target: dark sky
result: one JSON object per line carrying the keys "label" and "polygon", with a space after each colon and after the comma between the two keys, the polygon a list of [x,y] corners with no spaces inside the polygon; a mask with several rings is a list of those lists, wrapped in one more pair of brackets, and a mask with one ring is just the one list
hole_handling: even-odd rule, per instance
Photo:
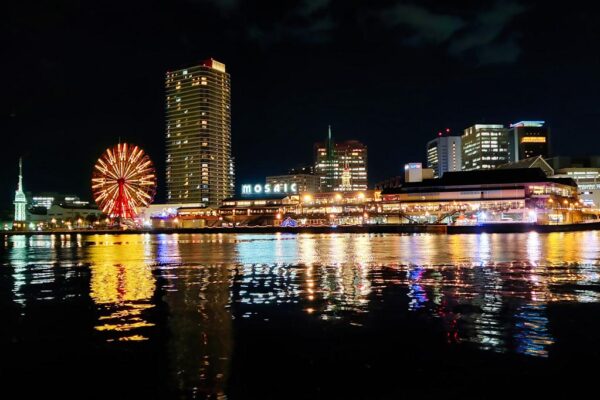
{"label": "dark sky", "polygon": [[12,1],[6,10],[2,68],[4,80],[1,107],[0,207],[7,208],[14,197],[18,156],[24,156],[26,191],[74,192],[90,198],[89,182],[93,164],[105,148],[121,139],[138,144],[148,152],[159,170],[159,202],[164,198],[164,72],[170,68],[188,66],[211,56],[225,63],[232,78],[233,153],[236,158],[238,183],[264,180],[265,175],[282,173],[294,165],[312,162],[312,143],[325,137],[328,123],[333,126],[334,139],[359,139],[369,146],[369,178],[371,182],[399,174],[405,161],[424,161],[425,143],[444,127],[457,132],[474,123],[508,123],[526,119],[545,119],[552,129],[554,154],[600,154],[600,14],[585,2],[581,2],[471,1],[299,0],[295,1],[221,0],[121,1],[83,2],[55,0],[51,2]]}

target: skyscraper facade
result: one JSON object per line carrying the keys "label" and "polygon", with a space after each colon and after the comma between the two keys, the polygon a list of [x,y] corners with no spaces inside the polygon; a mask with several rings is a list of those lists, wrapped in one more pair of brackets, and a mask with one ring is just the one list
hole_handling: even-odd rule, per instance
{"label": "skyscraper facade", "polygon": [[445,172],[452,171],[460,171],[462,167],[462,159],[461,136],[448,136],[440,133],[441,135],[427,143],[427,162],[428,168],[434,169],[434,177],[441,177]]}
{"label": "skyscraper facade", "polygon": [[201,203],[212,206],[219,206],[224,199],[234,194],[234,168],[231,147],[230,77],[223,63],[210,59],[196,65],[166,73],[166,182],[168,203]]}
{"label": "skyscraper facade", "polygon": [[522,121],[510,125],[509,140],[510,145],[511,161],[518,161],[529,158],[540,156],[544,158],[550,157],[549,150],[550,133],[549,128],[545,125],[545,121]]}
{"label": "skyscraper facade", "polygon": [[366,190],[368,186],[367,167],[367,146],[360,142],[355,140],[350,140],[342,142],[333,142],[331,134],[331,128],[329,128],[327,142],[316,143],[314,147],[315,153],[315,173],[321,176],[321,191],[325,192],[332,191],[345,191]]}
{"label": "skyscraper facade", "polygon": [[500,124],[477,124],[464,130],[464,132],[461,138],[462,144],[462,170],[492,169],[511,161],[511,156],[509,150],[509,133],[507,128]]}

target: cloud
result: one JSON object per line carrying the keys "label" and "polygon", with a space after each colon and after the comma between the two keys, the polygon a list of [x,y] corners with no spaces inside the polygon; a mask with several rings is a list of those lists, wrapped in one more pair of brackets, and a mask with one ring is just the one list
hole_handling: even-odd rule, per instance
{"label": "cloud", "polygon": [[460,17],[434,13],[420,6],[405,4],[398,4],[389,9],[383,10],[380,16],[387,27],[405,26],[413,30],[414,34],[411,38],[407,39],[407,43],[415,45],[419,45],[427,43],[439,43],[447,40],[466,24]]}
{"label": "cloud", "polygon": [[481,65],[490,64],[512,63],[516,62],[521,52],[521,50],[514,35],[512,36],[498,43],[492,43],[477,49],[478,50],[476,54],[477,59]]}
{"label": "cloud", "polygon": [[262,45],[266,46],[281,42],[293,42],[311,44],[322,44],[331,41],[336,26],[329,12],[330,0],[304,0],[294,6],[290,6],[280,19],[261,24],[256,23],[250,26],[247,33],[250,39]]}
{"label": "cloud", "polygon": [[470,51],[474,52],[476,57],[480,63],[491,63],[514,62],[518,57],[520,50],[515,35],[502,36],[511,20],[520,14],[525,11],[525,7],[517,3],[505,2],[495,3],[493,8],[480,14],[469,24],[468,28],[457,35],[451,42],[448,49],[450,53],[457,56],[461,56]]}
{"label": "cloud", "polygon": [[326,9],[330,6],[330,0],[304,0],[301,4],[298,11],[300,15],[309,16],[318,11]]}
{"label": "cloud", "polygon": [[492,7],[469,16],[463,16],[433,12],[424,6],[411,4],[398,4],[380,11],[379,15],[382,21],[389,28],[405,27],[411,30],[411,36],[402,38],[402,44],[418,47],[429,45],[445,45],[449,54],[458,58],[467,58],[472,57],[480,64],[507,63],[515,62],[521,52],[516,35],[506,31],[512,20],[527,9],[521,4],[513,1],[497,1]]}
{"label": "cloud", "polygon": [[[518,40],[518,34],[509,29],[513,20],[527,9],[516,0],[500,0],[475,9],[471,7],[450,12],[414,1],[395,2],[387,6],[378,6],[376,2],[367,3],[357,6],[357,2],[326,0],[306,0],[282,1],[268,13],[263,13],[260,6],[266,6],[264,0],[186,0],[194,3],[213,6],[222,13],[227,22],[236,27],[239,34],[244,39],[265,47],[281,43],[302,43],[312,45],[320,45],[333,42],[334,37],[344,38],[349,36],[348,29],[352,29],[352,20],[347,16],[355,14],[357,27],[365,37],[382,27],[385,35],[399,35],[398,43],[405,46],[418,47],[434,46],[444,49],[453,57],[474,62],[479,65],[516,62],[521,51]],[[377,26],[374,30],[370,30],[373,20]]]}

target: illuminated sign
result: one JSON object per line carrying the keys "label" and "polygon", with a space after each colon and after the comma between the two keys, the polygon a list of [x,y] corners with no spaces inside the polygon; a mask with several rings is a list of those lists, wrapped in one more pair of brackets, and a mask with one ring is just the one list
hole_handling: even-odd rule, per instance
{"label": "illuminated sign", "polygon": [[284,193],[297,194],[297,183],[283,183],[281,184],[253,184],[246,184],[242,185],[241,192],[242,196],[243,195],[273,194],[271,193],[279,194]]}
{"label": "illuminated sign", "polygon": [[412,169],[422,169],[422,163],[407,163],[409,164],[405,164],[405,170]]}
{"label": "illuminated sign", "polygon": [[518,127],[542,127],[545,123],[545,121],[521,121],[510,125],[511,128]]}
{"label": "illuminated sign", "polygon": [[536,136],[527,136],[529,137],[524,137],[521,139],[521,143],[546,143],[546,137]]}

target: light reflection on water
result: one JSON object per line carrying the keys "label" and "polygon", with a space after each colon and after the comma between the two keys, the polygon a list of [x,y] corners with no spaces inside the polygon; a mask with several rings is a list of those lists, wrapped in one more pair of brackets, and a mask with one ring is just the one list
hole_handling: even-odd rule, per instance
{"label": "light reflection on water", "polygon": [[[538,357],[549,357],[554,341],[547,308],[552,303],[598,303],[600,299],[598,256],[600,251],[599,232],[530,234],[432,235],[303,234],[123,235],[10,237],[4,240],[1,279],[11,283],[13,301],[26,314],[30,302],[56,301],[88,295],[96,306],[97,320],[94,328],[109,342],[153,340],[153,328],[159,323],[151,312],[160,301],[167,306],[171,366],[180,390],[224,396],[234,341],[234,326],[237,320],[266,320],[279,307],[285,307],[292,320],[295,313],[306,313],[318,320],[334,320],[362,326],[367,323],[360,315],[377,314],[390,300],[390,289],[399,288],[405,297],[394,305],[404,304],[398,313],[417,314],[439,323],[449,344],[468,343],[484,351],[511,352]],[[70,280],[89,273],[89,289],[86,293],[68,285]]]}

